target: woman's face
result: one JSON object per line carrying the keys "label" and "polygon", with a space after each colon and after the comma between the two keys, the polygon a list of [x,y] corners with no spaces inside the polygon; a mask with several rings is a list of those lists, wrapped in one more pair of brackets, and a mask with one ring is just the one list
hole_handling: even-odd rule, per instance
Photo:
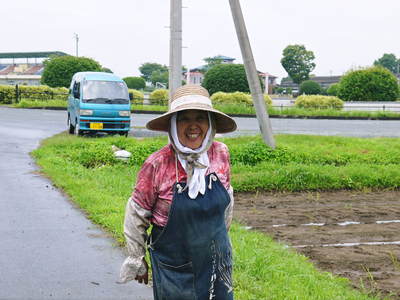
{"label": "woman's face", "polygon": [[206,111],[196,110],[187,110],[178,112],[177,119],[177,132],[180,143],[184,146],[192,149],[196,149],[200,147],[207,133],[209,126],[208,114]]}

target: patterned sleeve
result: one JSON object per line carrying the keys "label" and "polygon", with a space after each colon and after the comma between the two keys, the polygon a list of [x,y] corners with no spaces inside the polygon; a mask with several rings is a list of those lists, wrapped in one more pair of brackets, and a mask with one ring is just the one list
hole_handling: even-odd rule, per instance
{"label": "patterned sleeve", "polygon": [[151,212],[157,198],[157,192],[155,179],[156,169],[150,158],[146,160],[138,174],[135,188],[132,194],[132,200],[140,206]]}

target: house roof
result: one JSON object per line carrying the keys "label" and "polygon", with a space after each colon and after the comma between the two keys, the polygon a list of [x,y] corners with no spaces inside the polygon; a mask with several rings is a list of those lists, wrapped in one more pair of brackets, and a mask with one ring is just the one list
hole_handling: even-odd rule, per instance
{"label": "house roof", "polygon": [[0,53],[0,59],[24,58],[44,58],[48,57],[52,55],[64,56],[69,54],[59,51],[48,51],[46,52],[10,52]]}
{"label": "house roof", "polygon": [[233,58],[221,55],[218,55],[213,57],[215,59],[227,60],[232,61],[236,59],[234,58]]}

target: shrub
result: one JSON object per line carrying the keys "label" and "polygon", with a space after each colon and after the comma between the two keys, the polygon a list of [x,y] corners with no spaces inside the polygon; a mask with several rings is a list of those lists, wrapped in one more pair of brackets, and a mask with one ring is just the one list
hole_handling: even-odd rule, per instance
{"label": "shrub", "polygon": [[299,89],[300,94],[313,95],[320,95],[322,90],[320,84],[314,81],[310,80],[305,80],[307,81],[303,81],[300,85],[300,91]]}
{"label": "shrub", "polygon": [[236,91],[248,93],[250,92],[247,80],[244,66],[241,64],[220,64],[216,65],[206,72],[202,85],[209,91],[210,95],[220,91],[223,92],[236,92]]}
{"label": "shrub", "polygon": [[144,95],[142,92],[135,89],[128,89],[129,93],[130,94],[131,94],[133,98],[132,101],[132,102],[137,103],[143,103]]}
{"label": "shrub", "polygon": [[143,78],[139,77],[125,77],[123,79],[127,85],[129,89],[144,89],[145,87],[145,81]]}
{"label": "shrub", "polygon": [[281,94],[284,92],[284,88],[283,87],[279,87],[277,88],[276,89],[276,93]]}
{"label": "shrub", "polygon": [[266,105],[268,106],[272,106],[272,101],[271,97],[267,94],[264,94],[264,100]]}
{"label": "shrub", "polygon": [[295,105],[296,106],[300,108],[313,109],[342,109],[343,107],[344,102],[338,98],[333,96],[312,95],[306,96],[308,95],[303,95],[296,98]]}
{"label": "shrub", "polygon": [[16,96],[15,93],[15,87],[13,86],[4,85],[0,86],[0,103],[9,104],[10,104],[14,101]]}
{"label": "shrub", "polygon": [[388,70],[382,67],[378,66],[376,67],[372,67],[365,69],[350,71],[340,79],[340,87],[338,92],[338,96],[345,101],[395,101],[399,94],[399,88],[396,77]]}
{"label": "shrub", "polygon": [[[19,85],[20,99],[41,100],[67,100],[68,96],[68,89],[63,87],[55,88],[51,88],[47,86],[43,85],[39,86],[31,86]],[[8,104],[14,102],[16,97],[15,93],[16,89],[15,86],[0,86],[0,103],[4,103]]]}
{"label": "shrub", "polygon": [[152,91],[149,97],[150,102],[153,104],[155,104],[168,105],[169,93],[169,91],[165,89],[159,89]]}
{"label": "shrub", "polygon": [[327,90],[327,94],[330,96],[338,96],[338,92],[340,87],[339,83],[333,83],[335,84],[330,85]]}
{"label": "shrub", "polygon": [[[212,102],[215,104],[236,104],[253,105],[253,102],[252,97],[250,94],[241,92],[228,93],[222,92],[215,92],[211,97]],[[264,98],[265,104],[270,106],[272,105],[272,101],[268,94],[264,94]]]}
{"label": "shrub", "polygon": [[104,165],[112,165],[118,162],[110,148],[106,148],[103,144],[90,144],[86,145],[84,150],[80,152],[80,155],[73,156],[73,160],[77,162],[83,166],[87,168],[95,168],[100,167]]}
{"label": "shrub", "polygon": [[21,94],[21,98],[33,100],[67,100],[68,98],[68,89],[64,87],[52,88],[48,86],[44,85],[40,85],[42,86],[19,86],[20,92]]}

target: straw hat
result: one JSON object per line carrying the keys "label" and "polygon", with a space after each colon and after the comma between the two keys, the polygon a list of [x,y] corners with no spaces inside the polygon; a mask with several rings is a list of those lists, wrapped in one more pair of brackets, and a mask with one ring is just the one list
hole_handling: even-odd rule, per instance
{"label": "straw hat", "polygon": [[236,130],[237,126],[234,120],[227,115],[213,108],[211,100],[208,91],[199,85],[184,85],[176,90],[172,96],[170,104],[170,108],[168,112],[150,121],[146,124],[146,128],[150,130],[161,131],[168,131],[170,119],[173,113],[185,110],[191,110],[191,109],[207,111],[214,113],[216,128],[216,133],[227,133]]}

